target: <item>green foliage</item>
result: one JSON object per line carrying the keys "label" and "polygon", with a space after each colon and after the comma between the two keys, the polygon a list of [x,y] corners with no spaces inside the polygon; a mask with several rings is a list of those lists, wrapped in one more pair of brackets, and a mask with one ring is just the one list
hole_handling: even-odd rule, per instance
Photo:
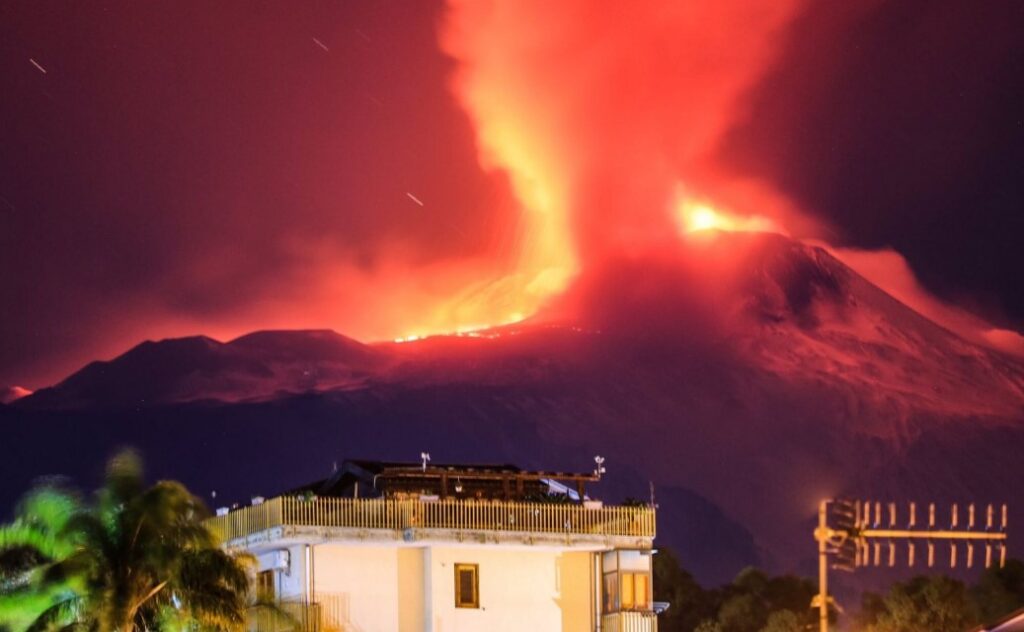
{"label": "green foliage", "polygon": [[859,628],[869,632],[908,632],[922,630],[941,632],[945,630],[965,630],[979,624],[994,621],[1024,606],[1024,562],[1010,559],[1004,568],[987,569],[975,585],[969,588],[961,582],[942,576],[918,577],[892,586],[886,595],[866,593],[862,596],[861,609],[858,618]]}
{"label": "green foliage", "polygon": [[[702,588],[681,566],[671,550],[662,547],[653,560],[655,600],[671,602],[670,609],[659,618],[659,631],[667,632],[792,632],[817,628],[817,611],[810,608],[811,599],[817,592],[816,583],[808,579],[787,575],[774,577],[754,568],[743,569],[730,584],[711,590]],[[887,594],[864,593],[854,629],[869,632],[962,632],[982,622],[994,621],[1024,606],[1024,562],[1010,559],[1003,569],[988,569],[970,589],[958,581],[942,576],[920,577],[893,585]]]}
{"label": "green foliage", "polygon": [[653,556],[653,583],[655,600],[668,602],[672,605],[659,619],[659,629],[664,632],[687,631],[694,630],[704,620],[714,620],[716,613],[716,607],[708,592],[703,589],[690,574],[681,567],[673,551],[668,548],[660,548],[658,553]]}
{"label": "green foliage", "polygon": [[[815,621],[815,616],[809,606],[812,597],[817,592],[816,585],[810,580],[789,575],[771,577],[758,569],[748,568],[739,573],[733,583],[722,591],[722,600],[718,612],[718,620],[726,630],[740,632],[758,632],[766,627],[774,614],[784,610],[797,618],[798,626],[809,625]],[[778,616],[774,625],[780,625]]]}
{"label": "green foliage", "polygon": [[626,497],[621,503],[620,502],[621,506],[637,508],[642,508],[650,506],[648,502],[644,500],[633,497]]}
{"label": "green foliage", "polygon": [[714,590],[703,590],[687,572],[681,569],[675,557],[670,550],[662,548],[654,558],[654,584],[656,601],[669,601],[672,607],[659,619],[659,629],[663,632],[723,631],[736,632],[785,632],[791,623],[801,629],[816,622],[815,613],[810,610],[809,604],[817,588],[810,580],[787,575],[772,577],[755,568],[744,569],[731,584]]}
{"label": "green foliage", "polygon": [[790,610],[778,610],[770,614],[765,625],[760,632],[799,632],[807,629],[806,617],[802,617],[796,613]]}
{"label": "green foliage", "polygon": [[20,506],[15,521],[0,529],[0,617],[13,631],[38,632],[76,628],[90,631],[135,632],[139,630],[238,630],[244,628],[249,584],[247,566],[252,559],[232,556],[223,551],[202,521],[209,515],[202,503],[177,482],[165,481],[146,487],[139,458],[133,452],[123,452],[110,460],[104,484],[91,503],[84,503],[77,495],[48,486],[32,491]]}
{"label": "green foliage", "polygon": [[571,498],[566,494],[538,492],[534,493],[525,494],[523,498],[523,502],[546,504],[566,505],[576,504],[576,501]]}
{"label": "green foliage", "polygon": [[866,632],[918,632],[925,629],[931,632],[963,632],[979,622],[977,610],[966,587],[962,582],[943,576],[915,577],[907,582],[896,583],[882,600],[871,599],[872,613],[865,613],[864,628]]}
{"label": "green foliage", "polygon": [[1024,562],[1014,559],[1010,559],[1003,568],[993,568],[986,571],[979,581],[971,590],[971,595],[975,603],[981,620],[987,622],[996,620],[1024,606]]}

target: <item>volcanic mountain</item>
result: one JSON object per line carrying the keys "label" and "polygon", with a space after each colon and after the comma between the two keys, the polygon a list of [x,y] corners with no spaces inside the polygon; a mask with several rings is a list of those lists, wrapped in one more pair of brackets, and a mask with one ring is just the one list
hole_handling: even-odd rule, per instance
{"label": "volcanic mountain", "polygon": [[[818,499],[838,493],[897,500],[1010,501],[1013,521],[1024,519],[1024,497],[1006,485],[1016,479],[1024,446],[1024,362],[973,344],[923,317],[859,276],[823,249],[766,233],[709,233],[688,246],[656,256],[626,257],[589,268],[572,289],[527,322],[455,336],[437,336],[414,342],[364,345],[330,332],[260,332],[224,344],[203,337],[147,342],[108,362],[95,362],[60,383],[0,408],[0,419],[20,443],[11,486],[36,473],[86,471],[115,443],[140,444],[160,471],[225,497],[278,491],[321,476],[331,462],[350,455],[409,460],[425,449],[445,460],[514,461],[528,467],[585,468],[594,453],[607,457],[610,475],[593,491],[599,495],[657,496],[660,538],[680,549],[685,563],[704,581],[722,581],[748,563],[808,573],[815,563],[809,525]],[[41,437],[56,430],[81,433],[85,450],[55,454]]]}
{"label": "volcanic mountain", "polygon": [[30,407],[73,409],[87,407],[140,406],[199,400],[233,402],[250,399],[264,399],[293,393],[357,387],[389,363],[389,355],[385,350],[372,348],[330,330],[306,331],[260,331],[223,343],[204,336],[145,342],[112,360],[93,362],[52,388],[41,389],[21,404]]}

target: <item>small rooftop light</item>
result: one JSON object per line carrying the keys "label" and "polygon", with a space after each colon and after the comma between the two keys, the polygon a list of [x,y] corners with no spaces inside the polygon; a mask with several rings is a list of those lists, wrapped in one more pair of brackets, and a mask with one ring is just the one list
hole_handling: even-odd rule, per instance
{"label": "small rooftop light", "polygon": [[596,466],[594,472],[595,477],[600,478],[602,474],[606,473],[606,469],[603,465],[605,458],[599,455],[595,455],[594,459]]}
{"label": "small rooftop light", "polygon": [[425,472],[428,463],[431,459],[430,453],[425,452],[421,452],[422,466],[422,470]]}
{"label": "small rooftop light", "polygon": [[264,503],[265,499],[264,497],[260,496],[255,496],[251,498],[251,504],[254,506],[260,505]]}
{"label": "small rooftop light", "polygon": [[216,516],[224,516],[228,514],[230,510],[228,507],[218,507],[216,510]]}

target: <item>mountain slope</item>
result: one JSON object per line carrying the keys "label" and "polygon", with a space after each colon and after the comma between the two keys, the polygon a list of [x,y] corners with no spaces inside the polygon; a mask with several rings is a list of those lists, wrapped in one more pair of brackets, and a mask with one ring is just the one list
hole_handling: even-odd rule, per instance
{"label": "mountain slope", "polygon": [[[411,459],[424,449],[446,460],[515,461],[529,467],[587,467],[592,454],[603,454],[612,467],[606,492],[645,496],[652,481],[662,508],[659,533],[705,581],[721,581],[750,562],[809,573],[814,561],[809,526],[818,498],[844,493],[898,500],[1011,501],[1011,525],[1024,521],[1024,497],[1012,487],[1024,443],[1024,364],[1019,360],[969,343],[891,298],[824,251],[773,234],[712,234],[683,250],[617,260],[590,269],[570,291],[529,322],[462,336],[439,336],[411,343],[363,345],[329,332],[274,332],[255,334],[224,344],[201,337],[144,344],[109,362],[92,364],[51,389],[45,389],[0,411],[31,443],[28,426],[102,421],[96,444],[157,445],[168,466],[188,461],[195,485],[224,493],[270,493],[299,484],[344,456]],[[38,474],[43,464],[25,461]]]}
{"label": "mountain slope", "polygon": [[40,390],[18,402],[19,406],[30,408],[63,409],[98,407],[148,406],[199,400],[238,401],[335,388],[354,388],[390,362],[388,354],[327,330],[306,331],[266,331],[252,333],[224,343],[202,336],[143,343],[112,360],[93,362],[53,387]]}

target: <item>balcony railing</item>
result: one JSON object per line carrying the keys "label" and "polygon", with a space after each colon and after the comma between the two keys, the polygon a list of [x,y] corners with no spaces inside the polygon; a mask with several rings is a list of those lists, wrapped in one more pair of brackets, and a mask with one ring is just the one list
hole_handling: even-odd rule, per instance
{"label": "balcony railing", "polygon": [[285,600],[277,603],[278,613],[264,608],[252,608],[248,614],[246,628],[247,632],[331,632],[338,626],[332,626],[331,621],[327,616],[325,605],[321,602],[307,603],[300,600]]}
{"label": "balcony railing", "polygon": [[576,504],[557,504],[462,500],[429,501],[410,499],[369,499],[278,497],[258,505],[242,508],[209,520],[210,527],[225,540],[229,541],[280,526],[298,526],[393,530],[399,531],[412,528],[423,529],[472,530],[631,536],[653,538],[655,534],[655,510],[649,507],[619,506],[589,508]]}
{"label": "balcony railing", "polygon": [[611,614],[605,614],[602,618],[602,628],[603,632],[657,632],[657,615],[653,612],[637,612],[622,612]]}

